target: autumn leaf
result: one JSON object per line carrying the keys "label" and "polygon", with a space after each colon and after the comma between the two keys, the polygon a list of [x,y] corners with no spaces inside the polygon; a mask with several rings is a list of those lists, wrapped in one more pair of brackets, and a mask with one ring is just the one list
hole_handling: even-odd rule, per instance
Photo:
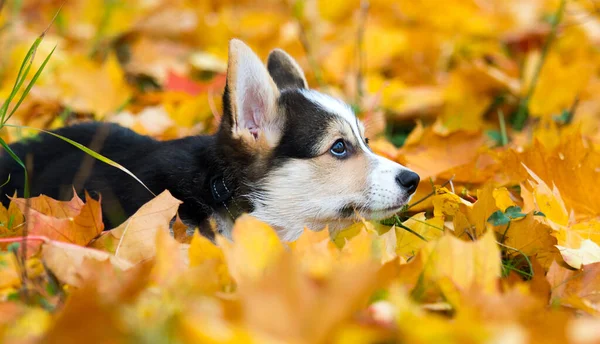
{"label": "autumn leaf", "polygon": [[[77,198],[62,202],[42,195],[0,206],[0,343],[64,342],[267,343],[599,343],[598,263],[600,238],[600,193],[596,192],[600,171],[600,77],[597,72],[600,61],[600,21],[592,1],[301,1],[265,3],[254,1],[191,2],[187,1],[71,1],[59,6],[56,1],[4,1],[0,18],[0,104],[9,98],[24,69],[20,68],[32,42],[44,32],[30,67],[36,71],[53,48],[54,52],[40,76],[29,72],[8,108],[8,114],[31,80],[35,82],[6,125],[0,123],[0,138],[9,143],[34,136],[13,126],[26,125],[48,130],[96,119],[116,123],[160,141],[215,133],[225,112],[221,98],[226,79],[229,39],[242,38],[264,62],[273,48],[285,49],[304,71],[310,88],[344,100],[364,123],[371,151],[418,172],[422,181],[406,208],[388,220],[363,219],[344,229],[303,232],[295,242],[281,243],[274,228],[247,215],[239,217],[230,240],[217,235],[214,242],[174,218],[180,202],[165,192],[145,205],[119,227],[103,232],[100,201]],[[340,178],[348,176],[343,159],[335,167]],[[26,163],[36,177],[41,175],[35,159]]]}
{"label": "autumn leaf", "polygon": [[402,225],[408,227],[412,232],[408,231],[401,227],[396,227],[395,230],[397,239],[396,250],[397,255],[406,259],[413,256],[418,253],[420,249],[426,245],[428,241],[436,239],[442,236],[444,232],[444,223],[442,217],[434,217],[427,219],[424,213],[419,213],[405,221]]}
{"label": "autumn leaf", "polygon": [[547,278],[552,288],[552,303],[574,308],[588,313],[594,315],[598,315],[598,305],[600,300],[595,292],[600,278],[600,263],[594,263],[583,266],[581,270],[572,270],[564,269],[555,262],[548,271]]}
{"label": "autumn leaf", "polygon": [[[509,251],[510,257],[518,257],[523,255],[536,257],[542,266],[547,270],[556,258],[557,251],[554,247],[558,241],[553,235],[554,233],[551,227],[546,224],[535,215],[531,213],[518,221],[511,221],[509,225],[496,227],[496,231],[502,240],[501,242]],[[525,260],[522,256],[520,259]]]}
{"label": "autumn leaf", "polygon": [[567,264],[576,269],[580,269],[584,265],[600,262],[600,246],[594,242],[587,239],[582,241],[581,247],[577,249],[564,247],[556,244],[556,247],[560,252],[563,258]]}
{"label": "autumn leaf", "polygon": [[31,209],[48,216],[61,219],[75,217],[80,213],[85,203],[84,203],[74,191],[71,201],[58,201],[44,195],[42,195],[28,199],[28,200],[20,198],[13,198],[12,201],[24,212],[27,206]]}
{"label": "autumn leaf", "polygon": [[38,197],[33,198],[28,201],[24,199],[14,199],[13,201],[27,217],[29,234],[43,236],[51,240],[66,242],[84,246],[88,244],[104,230],[104,225],[102,221],[101,200],[97,201],[86,194],[86,204],[75,194],[71,201],[59,201],[53,200],[43,195]]}
{"label": "autumn leaf", "polygon": [[63,282],[79,288],[82,284],[82,269],[85,260],[95,260],[101,262],[107,261],[116,268],[122,270],[126,270],[134,266],[130,262],[103,251],[60,242],[49,240],[42,245],[42,255],[44,262],[53,273]]}
{"label": "autumn leaf", "polygon": [[399,151],[408,167],[419,174],[422,180],[440,175],[444,172],[464,164],[468,163],[475,158],[479,150],[484,146],[485,138],[480,134],[456,133],[444,136],[440,135],[430,129],[425,131],[421,137],[419,142],[409,146],[404,147]]}
{"label": "autumn leaf", "polygon": [[0,206],[0,236],[3,236],[12,234],[19,230],[19,228],[23,225],[24,221],[24,217],[16,203],[17,202],[11,201],[7,210],[1,203]]}
{"label": "autumn leaf", "polygon": [[165,191],[143,206],[132,216],[117,228],[104,232],[100,237],[90,244],[91,247],[104,250],[135,264],[151,258],[156,255],[155,239],[158,231],[163,231],[168,232],[171,219],[173,219],[181,202],[173,197],[168,191]]}
{"label": "autumn leaf", "polygon": [[217,279],[220,286],[229,286],[232,282],[232,281],[224,253],[222,250],[209,240],[195,232],[188,250],[189,262],[190,268],[194,268],[206,265],[213,269],[215,269],[211,271]]}
{"label": "autumn leaf", "polygon": [[2,252],[0,255],[0,294],[5,296],[10,293],[15,291],[21,285],[21,281],[17,259],[12,252]]}
{"label": "autumn leaf", "polygon": [[[454,305],[459,305],[461,293],[468,293],[472,288],[488,294],[497,292],[497,282],[500,276],[501,263],[499,250],[492,232],[488,231],[480,240],[471,243],[462,241],[451,236],[447,235],[429,243],[419,252],[423,265],[422,280],[417,288],[419,294],[436,285],[450,303]],[[459,261],[464,262],[459,265]]]}
{"label": "autumn leaf", "polygon": [[222,248],[232,275],[239,283],[248,280],[259,278],[269,266],[275,263],[284,250],[283,246],[274,230],[266,224],[248,215],[240,217],[236,222],[233,229],[233,243],[224,238],[219,236],[217,241]]}

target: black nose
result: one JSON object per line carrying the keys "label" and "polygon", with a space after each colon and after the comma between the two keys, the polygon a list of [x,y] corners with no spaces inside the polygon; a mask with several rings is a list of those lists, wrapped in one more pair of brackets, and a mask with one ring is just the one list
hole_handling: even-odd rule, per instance
{"label": "black nose", "polygon": [[420,179],[419,175],[411,171],[401,171],[396,177],[396,181],[401,187],[405,188],[408,193],[411,194],[416,190],[418,185],[420,181]]}

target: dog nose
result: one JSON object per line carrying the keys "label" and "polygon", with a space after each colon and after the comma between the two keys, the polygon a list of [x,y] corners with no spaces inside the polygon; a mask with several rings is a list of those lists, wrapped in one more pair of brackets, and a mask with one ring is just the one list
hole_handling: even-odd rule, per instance
{"label": "dog nose", "polygon": [[417,173],[410,171],[401,171],[396,177],[396,182],[402,187],[406,189],[409,194],[411,194],[416,190],[418,185],[420,181],[420,177]]}

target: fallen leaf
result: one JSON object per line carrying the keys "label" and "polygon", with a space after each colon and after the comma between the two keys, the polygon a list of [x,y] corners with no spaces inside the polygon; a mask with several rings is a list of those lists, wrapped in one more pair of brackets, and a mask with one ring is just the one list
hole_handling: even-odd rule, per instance
{"label": "fallen leaf", "polygon": [[82,278],[82,270],[84,261],[91,259],[102,262],[107,261],[114,267],[124,271],[132,267],[132,263],[126,260],[96,249],[84,247],[57,241],[49,240],[42,245],[42,255],[44,262],[48,267],[58,278],[62,282],[77,287],[81,287],[83,283]]}
{"label": "fallen leaf", "polygon": [[138,211],[122,224],[118,227],[109,231],[105,231],[101,236],[90,244],[91,247],[106,251],[135,264],[155,257],[156,253],[155,239],[158,231],[169,232],[169,226],[170,222],[174,217],[181,202],[173,197],[167,189],[159,195],[141,207]]}
{"label": "fallen leaf", "polygon": [[53,200],[45,196],[39,196],[30,200],[31,208],[27,210],[28,202],[24,199],[15,199],[15,202],[21,210],[22,213],[26,214],[28,222],[28,231],[29,235],[38,235],[53,240],[65,242],[83,246],[89,244],[91,240],[97,237],[104,229],[104,224],[102,221],[101,200],[97,201],[86,194],[86,204],[76,195],[69,202],[62,202]]}
{"label": "fallen leaf", "polygon": [[576,249],[564,247],[556,244],[556,247],[560,252],[563,258],[567,264],[576,269],[580,269],[584,265],[600,262],[600,246],[594,242],[588,239],[582,241],[580,248]]}
{"label": "fallen leaf", "polygon": [[236,220],[233,230],[233,243],[222,237],[218,237],[217,241],[222,248],[226,258],[231,274],[238,283],[242,283],[249,280],[259,279],[267,268],[276,262],[278,258],[282,253],[284,249],[274,229],[262,222],[248,215],[244,215]]}
{"label": "fallen leaf", "polygon": [[581,270],[574,271],[561,267],[555,261],[548,271],[547,278],[552,288],[552,299],[551,303],[574,308],[597,316],[599,312],[600,299],[596,291],[597,287],[600,283],[600,263],[593,263],[588,265],[584,265]]}

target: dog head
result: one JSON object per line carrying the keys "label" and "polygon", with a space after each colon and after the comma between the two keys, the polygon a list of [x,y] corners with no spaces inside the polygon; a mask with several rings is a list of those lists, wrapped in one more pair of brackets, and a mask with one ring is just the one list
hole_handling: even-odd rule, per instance
{"label": "dog head", "polygon": [[349,106],[340,100],[309,89],[302,69],[286,52],[277,49],[270,53],[266,68],[257,56],[240,40],[231,40],[230,45],[227,85],[224,97],[224,114],[219,134],[227,138],[220,142],[228,147],[229,159],[235,160],[244,183],[247,187],[245,194],[253,209],[251,214],[277,228],[283,240],[293,240],[299,236],[305,226],[317,231],[328,225],[330,229],[344,228],[359,218],[376,219],[386,218],[398,211],[406,204],[418,186],[419,176],[405,167],[373,153],[369,147],[363,126]]}

